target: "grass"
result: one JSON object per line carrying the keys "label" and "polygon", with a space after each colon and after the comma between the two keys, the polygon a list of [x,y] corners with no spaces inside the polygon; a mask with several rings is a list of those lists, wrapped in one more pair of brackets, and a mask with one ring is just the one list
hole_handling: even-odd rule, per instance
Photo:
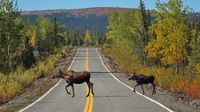
{"label": "grass", "polygon": [[[193,98],[200,98],[200,71],[199,74],[194,78],[190,73],[184,74],[186,75],[178,74],[171,68],[166,68],[152,67],[148,67],[144,66],[138,61],[136,57],[135,57],[127,51],[120,48],[112,47],[105,47],[104,50],[105,54],[106,54],[114,60],[117,61],[124,71],[130,73],[134,73],[134,72],[138,73],[142,73],[148,75],[152,74],[153,75],[156,77],[156,81],[157,85],[163,89],[168,89],[166,90],[172,91],[177,93],[181,93]],[[199,69],[200,69],[200,68],[196,68]]]}
{"label": "grass", "polygon": [[[16,71],[9,73],[11,74],[6,75],[2,73],[0,73],[0,104],[3,104],[7,102],[11,99],[12,99],[20,94],[24,93],[25,90],[32,85],[34,81],[41,77],[47,77],[52,71],[54,67],[54,63],[59,59],[61,58],[61,57],[60,53],[57,53],[57,54],[47,57],[41,61],[37,62],[37,64],[33,67],[29,69],[25,69],[21,66],[19,66],[16,70]],[[59,51],[57,52],[63,51],[63,49]]]}
{"label": "grass", "polygon": [[21,99],[20,103],[16,103],[12,104],[5,108],[1,109],[0,108],[0,112],[15,112],[15,111],[20,109],[24,107],[30,103],[30,102],[34,101],[47,91],[55,84],[54,82],[44,81],[39,85],[38,84],[36,88],[36,86],[31,88],[31,91],[30,91],[26,93],[27,95],[21,98],[19,99]]}

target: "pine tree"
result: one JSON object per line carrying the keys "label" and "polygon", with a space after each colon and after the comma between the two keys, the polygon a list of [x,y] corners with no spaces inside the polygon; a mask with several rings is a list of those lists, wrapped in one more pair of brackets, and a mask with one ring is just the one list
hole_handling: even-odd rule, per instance
{"label": "pine tree", "polygon": [[[151,22],[150,15],[151,17],[149,9],[148,12],[145,7],[144,1],[142,0],[140,0],[140,4],[139,8],[141,17],[141,26],[140,30],[141,28],[141,32],[140,34],[142,38],[142,43],[141,47],[142,45],[142,50],[144,49],[147,44],[149,41],[149,33],[148,35],[149,27]],[[143,54],[142,53],[143,59],[143,64],[146,65],[147,65],[146,58],[146,54],[143,50]]]}
{"label": "pine tree", "polygon": [[54,42],[55,40],[54,44],[57,48],[59,45],[58,35],[58,31],[57,18],[54,18]]}

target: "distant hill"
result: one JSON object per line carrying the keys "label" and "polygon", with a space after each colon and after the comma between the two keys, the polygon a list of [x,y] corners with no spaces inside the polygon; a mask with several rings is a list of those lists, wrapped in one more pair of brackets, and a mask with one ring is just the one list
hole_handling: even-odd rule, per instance
{"label": "distant hill", "polygon": [[109,15],[113,10],[117,10],[121,11],[129,9],[127,8],[119,8],[115,7],[117,8],[113,7],[94,7],[96,8],[91,8],[75,9],[64,9],[48,10],[42,10],[28,11],[24,11],[20,14],[23,15],[45,15],[58,14],[62,13],[75,15],[81,16],[88,15],[98,15],[96,16]]}
{"label": "distant hill", "polygon": [[193,13],[192,16],[198,20],[200,21],[200,12],[196,12],[198,13]]}
{"label": "distant hill", "polygon": [[114,10],[123,11],[128,10],[128,8],[122,8],[104,7],[96,7],[98,8],[93,8],[75,9],[67,9],[49,10],[43,10],[29,11],[25,11],[21,12],[21,16],[27,21],[32,24],[35,24],[36,18],[39,16],[43,16],[48,17],[52,20],[56,17],[59,23],[66,25],[66,26],[68,30],[72,30],[75,28],[77,28],[79,30],[84,32],[84,31],[88,30],[92,32],[98,31],[105,32],[107,24],[107,20],[110,13]]}
{"label": "distant hill", "polygon": [[[37,17],[42,16],[48,17],[52,20],[56,17],[59,23],[64,24],[67,28],[68,30],[72,30],[75,28],[76,28],[80,31],[84,32],[87,30],[89,30],[91,32],[99,31],[101,32],[105,32],[106,30],[107,22],[109,14],[111,14],[112,11],[116,10],[121,11],[125,11],[129,9],[129,8],[108,7],[95,7],[97,8],[93,8],[75,9],[65,9],[49,10],[45,10],[27,11],[23,11],[21,12],[21,16],[27,21],[32,24],[35,24],[36,20]],[[200,13],[192,13],[189,19],[190,19],[193,17],[197,18],[197,20],[200,20]],[[152,15],[152,19],[155,19],[154,15],[153,17]]]}

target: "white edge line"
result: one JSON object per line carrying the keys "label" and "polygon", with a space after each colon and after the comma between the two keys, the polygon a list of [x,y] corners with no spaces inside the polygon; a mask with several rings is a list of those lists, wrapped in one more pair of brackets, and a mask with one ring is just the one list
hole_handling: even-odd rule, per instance
{"label": "white edge line", "polygon": [[[116,80],[121,84],[125,86],[131,90],[133,90],[133,88],[132,88],[119,80],[116,76],[114,76],[106,66],[103,61],[96,47],[96,50],[101,61],[101,62],[106,69],[112,77]],[[158,102],[153,99],[151,99],[151,98],[146,96],[142,94],[137,91],[136,92],[137,94],[147,99],[156,104],[170,112],[175,112],[173,111],[167,107],[162,104]]]}
{"label": "white edge line", "polygon": [[[26,107],[22,109],[19,111],[17,112],[22,112],[26,110],[34,105],[40,101],[46,96],[56,87],[60,84],[61,80],[58,80],[60,81],[56,84],[48,91],[42,96],[38,99]],[[74,56],[73,60],[68,68],[68,70],[69,70],[74,62],[74,61],[77,56],[80,49],[81,48],[79,48],[76,53],[75,58]]]}

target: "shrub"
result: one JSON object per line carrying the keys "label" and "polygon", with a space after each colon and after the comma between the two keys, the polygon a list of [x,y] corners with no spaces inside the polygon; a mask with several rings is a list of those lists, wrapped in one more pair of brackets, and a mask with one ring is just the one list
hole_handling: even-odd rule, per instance
{"label": "shrub", "polygon": [[46,60],[40,61],[33,67],[28,69],[25,69],[21,66],[18,67],[15,72],[12,72],[8,75],[6,75],[2,73],[0,73],[0,104],[3,103],[7,102],[9,99],[13,98],[17,95],[21,93],[25,90],[25,88],[30,86],[36,79],[42,75],[47,75],[54,67],[54,63],[62,56],[58,54],[54,55],[56,56],[50,56],[45,59]]}
{"label": "shrub", "polygon": [[188,96],[195,98],[200,98],[200,67],[198,64],[196,67],[197,75],[194,77],[192,74],[188,73],[185,72],[185,75],[181,74],[177,74],[172,68],[162,68],[154,66],[155,67],[148,67],[144,66],[138,61],[136,57],[126,50],[120,49],[122,48],[110,47],[106,47],[104,50],[104,52],[110,56],[113,59],[119,63],[123,70],[130,73],[136,72],[137,73],[142,73],[146,75],[152,74],[153,75],[156,77],[156,82],[158,86],[164,89],[166,89],[174,92],[186,94]]}

